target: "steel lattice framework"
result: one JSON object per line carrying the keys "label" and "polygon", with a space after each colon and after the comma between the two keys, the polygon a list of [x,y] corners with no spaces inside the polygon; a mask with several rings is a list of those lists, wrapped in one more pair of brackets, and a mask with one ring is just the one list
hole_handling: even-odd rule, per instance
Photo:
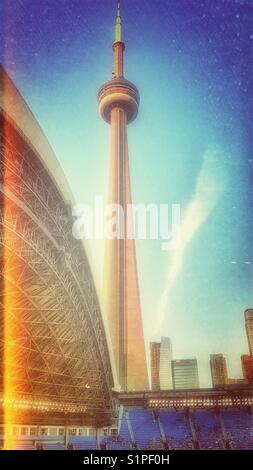
{"label": "steel lattice framework", "polygon": [[[9,117],[2,111],[0,115],[0,214],[0,253],[1,257],[0,276],[0,304],[2,313],[5,299],[11,293],[12,307],[7,320],[18,325],[15,331],[15,359],[15,366],[11,374],[16,374],[15,383],[17,396],[39,400],[43,399],[68,404],[74,409],[85,409],[88,413],[109,415],[112,408],[112,394],[113,381],[109,353],[99,304],[88,260],[82,242],[75,240],[72,234],[73,221],[70,204],[66,203],[54,179],[27,138]],[[0,341],[0,354],[3,359],[6,338],[1,334]],[[15,262],[15,269],[13,273],[13,258]],[[6,285],[11,292],[6,292]]]}

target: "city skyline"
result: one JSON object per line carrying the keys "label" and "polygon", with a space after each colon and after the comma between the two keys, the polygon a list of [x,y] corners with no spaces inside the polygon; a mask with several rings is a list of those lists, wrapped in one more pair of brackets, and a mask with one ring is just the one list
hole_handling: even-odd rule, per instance
{"label": "city skyline", "polygon": [[[150,342],[150,364],[151,386],[151,390],[155,391],[162,390],[168,390],[175,389],[175,365],[179,364],[179,371],[183,365],[182,378],[184,382],[184,366],[187,363],[186,370],[191,363],[190,370],[193,363],[195,363],[194,368],[197,372],[198,377],[198,362],[196,358],[191,359],[189,356],[179,359],[173,357],[172,352],[172,342],[170,338],[162,336],[160,342]],[[212,388],[218,387],[218,388],[229,385],[240,384],[251,384],[253,379],[253,368],[252,341],[253,337],[252,332],[253,309],[247,309],[243,312],[245,323],[245,331],[248,341],[248,351],[244,351],[240,358],[241,362],[241,367],[240,376],[234,377],[228,376],[227,359],[223,353],[215,352],[210,353],[209,367],[212,380]],[[191,383],[193,388],[199,388],[199,377],[196,382],[189,377]],[[186,388],[192,388],[187,385]],[[187,379],[185,382],[187,384]]]}
{"label": "city skyline", "polygon": [[[249,189],[252,176],[248,122],[251,111],[249,97],[251,86],[249,53],[252,41],[247,14],[247,2],[236,3],[231,1],[228,8],[224,2],[202,2],[196,8],[196,2],[127,1],[122,3],[128,52],[126,67],[128,77],[137,83],[142,98],[139,119],[131,127],[129,140],[134,200],[145,203],[178,202],[182,205],[183,222],[190,202],[200,193],[196,190],[198,181],[212,182],[210,189],[216,196],[210,201],[204,191],[206,204],[190,239],[186,241],[182,259],[183,264],[176,277],[171,278],[170,265],[178,267],[178,260],[162,252],[156,241],[137,242],[137,252],[142,306],[146,342],[159,338],[162,332],[172,338],[175,357],[197,356],[201,385],[210,384],[209,354],[219,350],[228,357],[229,376],[241,376],[240,355],[248,350],[241,313],[252,304],[252,222],[248,216],[252,201]],[[4,2],[2,13],[5,49],[1,55],[1,59],[25,97],[47,136],[67,177],[77,202],[92,202],[96,194],[106,194],[107,170],[107,127],[100,122],[96,109],[96,92],[111,67],[110,45],[113,35],[114,2],[62,2],[65,8],[60,8],[47,1],[41,2],[42,12],[38,28],[33,2],[25,0],[19,3],[14,12],[10,2]],[[103,259],[103,246],[96,244],[92,247],[93,259],[98,273]],[[154,334],[154,314],[157,318],[163,293],[167,299],[159,330]],[[211,186],[214,180],[219,182],[219,188]],[[97,275],[97,286],[101,285],[101,278]],[[169,278],[171,288],[167,290]]]}

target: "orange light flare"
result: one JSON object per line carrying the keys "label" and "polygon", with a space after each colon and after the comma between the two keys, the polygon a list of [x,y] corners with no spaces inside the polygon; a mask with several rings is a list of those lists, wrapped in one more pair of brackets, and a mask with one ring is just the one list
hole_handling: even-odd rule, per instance
{"label": "orange light flare", "polygon": [[1,192],[0,201],[1,207],[0,230],[0,241],[1,245],[0,249],[1,265],[0,305],[1,309],[1,332],[0,341],[2,381],[1,386],[1,394],[3,391],[3,400],[1,413],[4,423],[4,449],[9,450],[15,447],[15,438],[12,429],[13,424],[22,424],[21,414],[22,410],[14,407],[14,401],[23,393],[25,393],[25,357],[22,366],[22,357],[21,330],[19,322],[19,315],[22,319],[22,294],[17,295],[16,286],[21,273],[21,264],[16,255],[19,251],[20,238],[17,235],[18,227],[15,223],[19,210],[10,197],[10,193],[15,194],[15,190],[20,182],[19,178],[15,171],[18,164],[16,156],[12,150],[15,145],[15,131],[8,119],[8,110],[11,105],[11,98],[8,83],[3,75],[1,86],[3,93],[1,98],[5,112],[4,119],[1,115],[0,130],[2,142],[0,158],[1,170]]}
{"label": "orange light flare", "polygon": [[[14,252],[12,250],[12,245],[14,242],[14,236],[10,226],[15,216],[15,207],[10,201],[6,194],[14,182],[11,168],[14,164],[13,159],[13,154],[8,151],[8,144],[12,139],[11,127],[4,121],[4,172],[3,185],[4,189],[3,200],[3,265],[4,272],[3,285],[3,306],[4,328],[4,366],[3,371],[4,379],[3,383],[4,393],[4,418],[5,432],[4,449],[11,449],[15,444],[12,439],[12,425],[18,422],[17,410],[10,405],[16,397],[16,382],[18,378],[17,372],[16,355],[17,342],[18,338],[17,325],[17,321],[14,315],[14,304],[17,309],[16,300],[14,297],[13,286],[18,278],[17,266]],[[8,91],[5,87],[4,92],[4,99],[8,101]],[[15,236],[15,243],[17,242]]]}

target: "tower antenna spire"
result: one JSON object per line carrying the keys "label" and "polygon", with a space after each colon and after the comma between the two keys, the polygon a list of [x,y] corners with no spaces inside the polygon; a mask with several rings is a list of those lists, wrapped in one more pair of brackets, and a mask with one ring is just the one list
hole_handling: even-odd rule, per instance
{"label": "tower antenna spire", "polygon": [[115,42],[121,42],[122,40],[122,30],[121,19],[120,4],[120,0],[118,0],[117,13],[116,19],[115,32]]}

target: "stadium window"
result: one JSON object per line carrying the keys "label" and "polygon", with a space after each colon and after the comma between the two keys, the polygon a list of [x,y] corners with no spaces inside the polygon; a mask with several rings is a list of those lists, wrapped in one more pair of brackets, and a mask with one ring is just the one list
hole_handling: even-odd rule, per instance
{"label": "stadium window", "polygon": [[89,431],[89,436],[95,436],[96,434],[96,429],[92,428],[90,428]]}
{"label": "stadium window", "polygon": [[77,429],[75,428],[71,428],[68,430],[68,434],[71,436],[76,436],[77,434]]}
{"label": "stadium window", "polygon": [[19,428],[17,427],[13,427],[12,430],[12,434],[13,436],[17,436],[19,432]]}
{"label": "stadium window", "polygon": [[40,431],[40,435],[43,436],[47,436],[48,434],[48,428],[42,427]]}
{"label": "stadium window", "polygon": [[52,436],[57,436],[57,428],[51,427],[53,428],[49,428],[49,435]]}
{"label": "stadium window", "polygon": [[112,428],[111,431],[111,435],[114,436],[118,435],[118,429],[116,428]]}
{"label": "stadium window", "polygon": [[65,434],[65,429],[63,428],[59,428],[59,436],[64,436]]}
{"label": "stadium window", "polygon": [[30,430],[30,436],[36,436],[36,427],[31,427]]}
{"label": "stadium window", "polygon": [[27,427],[21,427],[21,433],[19,433],[23,436],[27,436],[28,435],[28,431]]}

